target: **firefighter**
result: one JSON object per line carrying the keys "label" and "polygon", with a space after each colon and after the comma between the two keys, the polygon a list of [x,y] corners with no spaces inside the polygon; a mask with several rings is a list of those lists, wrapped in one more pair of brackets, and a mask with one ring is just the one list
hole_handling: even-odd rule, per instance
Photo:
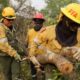
{"label": "firefighter", "polygon": [[[21,58],[17,51],[16,49],[15,51],[13,44],[15,44],[17,43],[14,43],[14,39],[13,35],[14,37],[13,30],[13,22],[15,21],[16,17],[15,10],[11,7],[5,7],[2,11],[2,18],[0,24],[0,80],[17,80],[17,78],[19,66],[17,61],[21,61]],[[15,68],[13,70],[10,68]],[[18,68],[17,66],[18,64]],[[12,65],[13,64],[15,65]]]}
{"label": "firefighter", "polygon": [[[41,65],[41,63],[53,63],[53,58],[55,58],[53,53],[55,53],[59,54],[63,51],[67,49],[63,49],[66,48],[67,48],[67,47],[72,49],[75,51],[71,51],[74,53],[71,53],[72,57],[75,59],[80,60],[80,52],[79,48],[80,46],[79,42],[80,44],[79,40],[80,42],[80,36],[79,38],[80,31],[78,30],[80,25],[80,9],[79,11],[80,4],[74,3],[72,3],[68,5],[63,8],[61,8],[61,15],[60,15],[58,23],[55,25],[50,26],[46,28],[46,30],[42,33],[39,34],[34,38],[35,48],[33,48],[33,51],[29,53],[30,58],[33,62],[36,65],[34,66],[40,67]],[[38,53],[37,50],[39,50],[40,51],[41,49],[41,53]],[[57,78],[56,80],[58,80]],[[76,47],[78,48],[75,48]],[[45,54],[42,54],[43,53]]]}
{"label": "firefighter", "polygon": [[[34,40],[34,39],[38,33],[45,31],[45,26],[44,28],[43,24],[45,21],[44,17],[42,13],[36,13],[32,19],[33,23],[33,28],[28,31],[28,34],[26,40],[27,38],[28,45],[29,51],[29,53],[33,52]],[[33,63],[31,61],[31,68],[32,78],[33,80],[37,80],[36,74],[36,70]],[[33,47],[31,48],[29,48],[29,47]]]}

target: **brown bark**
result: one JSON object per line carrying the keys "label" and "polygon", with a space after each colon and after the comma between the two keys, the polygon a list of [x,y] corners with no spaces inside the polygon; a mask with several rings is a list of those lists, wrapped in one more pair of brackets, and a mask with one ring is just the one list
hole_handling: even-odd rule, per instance
{"label": "brown bark", "polygon": [[49,55],[49,62],[54,63],[58,69],[58,70],[64,74],[68,74],[72,72],[73,70],[73,64],[68,60],[62,56],[58,54],[53,54],[55,53]]}
{"label": "brown bark", "polygon": [[48,54],[44,54],[37,56],[38,61],[43,64],[48,63],[55,64],[59,71],[64,74],[68,74],[72,72],[73,70],[73,64],[68,60],[62,56],[58,54],[52,53],[52,52]]}

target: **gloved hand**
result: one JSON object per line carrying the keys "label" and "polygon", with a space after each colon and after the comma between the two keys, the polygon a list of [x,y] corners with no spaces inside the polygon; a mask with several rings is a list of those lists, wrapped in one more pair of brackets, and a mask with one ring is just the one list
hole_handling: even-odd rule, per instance
{"label": "gloved hand", "polygon": [[17,54],[14,56],[15,60],[20,61],[21,61],[21,58],[19,54]]}
{"label": "gloved hand", "polygon": [[76,47],[68,47],[64,49],[64,51],[66,55],[70,55],[75,59],[79,61],[80,61],[80,49]]}
{"label": "gloved hand", "polygon": [[74,53],[73,58],[74,58],[79,61],[80,61],[80,49],[77,49],[76,53]]}
{"label": "gloved hand", "polygon": [[73,55],[76,51],[77,50],[73,48],[75,47],[66,47],[62,49],[61,54],[61,55],[69,57],[73,57]]}
{"label": "gloved hand", "polygon": [[43,70],[41,70],[39,65],[35,66],[35,67],[37,71],[37,72],[41,72]]}
{"label": "gloved hand", "polygon": [[32,63],[37,67],[40,67],[40,63],[38,61],[35,56],[30,56],[30,58],[29,58]]}

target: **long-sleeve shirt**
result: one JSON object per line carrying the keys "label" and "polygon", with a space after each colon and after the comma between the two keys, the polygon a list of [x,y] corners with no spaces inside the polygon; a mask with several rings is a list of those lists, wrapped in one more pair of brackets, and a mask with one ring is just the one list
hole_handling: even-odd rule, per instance
{"label": "long-sleeve shirt", "polygon": [[17,53],[18,52],[14,49],[13,48],[9,43],[8,40],[6,32],[6,30],[8,30],[7,26],[6,26],[2,23],[0,23],[0,47],[1,55],[3,51],[3,54],[6,54],[12,57],[16,55]]}

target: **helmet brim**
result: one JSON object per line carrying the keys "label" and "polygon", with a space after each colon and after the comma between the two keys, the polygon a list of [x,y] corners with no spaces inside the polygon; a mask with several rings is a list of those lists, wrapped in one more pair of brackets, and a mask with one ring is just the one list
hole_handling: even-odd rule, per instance
{"label": "helmet brim", "polygon": [[69,14],[67,10],[65,8],[61,8],[61,12],[70,19],[75,22],[79,24],[80,24],[80,20],[74,19],[76,18],[70,15],[72,14]]}
{"label": "helmet brim", "polygon": [[31,20],[36,21],[36,19],[42,20],[44,23],[45,19],[38,18],[34,18]]}
{"label": "helmet brim", "polygon": [[12,17],[7,17],[7,16],[4,18],[9,19],[16,19],[16,16]]}

